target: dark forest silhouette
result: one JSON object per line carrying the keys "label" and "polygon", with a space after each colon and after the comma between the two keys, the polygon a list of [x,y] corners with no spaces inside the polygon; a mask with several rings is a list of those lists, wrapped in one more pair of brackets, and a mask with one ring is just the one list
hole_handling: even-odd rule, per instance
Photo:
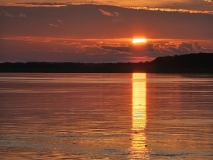
{"label": "dark forest silhouette", "polygon": [[6,63],[0,63],[0,72],[27,72],[50,73],[130,73],[135,72],[158,73],[213,73],[213,53],[193,53],[189,54],[179,55],[159,57],[150,62],[128,63],[83,63],[65,62],[61,63],[57,62],[30,62],[24,63],[20,62],[14,63],[4,62]]}

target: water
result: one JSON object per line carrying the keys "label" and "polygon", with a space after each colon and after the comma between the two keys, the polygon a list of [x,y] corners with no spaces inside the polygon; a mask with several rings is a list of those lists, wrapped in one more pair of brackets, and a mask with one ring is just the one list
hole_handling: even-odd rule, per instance
{"label": "water", "polygon": [[189,159],[193,160],[196,159],[209,160],[213,158],[213,75],[197,74],[147,74],[143,73],[123,74],[24,74],[0,73],[0,159],[86,159],[120,159],[124,160],[143,159]]}

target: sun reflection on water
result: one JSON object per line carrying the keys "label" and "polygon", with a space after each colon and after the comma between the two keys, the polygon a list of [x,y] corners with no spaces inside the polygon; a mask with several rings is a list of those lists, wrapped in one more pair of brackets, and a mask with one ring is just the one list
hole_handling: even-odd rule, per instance
{"label": "sun reflection on water", "polygon": [[148,154],[147,155],[148,151],[146,145],[146,136],[144,132],[144,131],[146,127],[146,73],[133,73],[132,76],[132,142],[131,151],[134,158],[147,158]]}

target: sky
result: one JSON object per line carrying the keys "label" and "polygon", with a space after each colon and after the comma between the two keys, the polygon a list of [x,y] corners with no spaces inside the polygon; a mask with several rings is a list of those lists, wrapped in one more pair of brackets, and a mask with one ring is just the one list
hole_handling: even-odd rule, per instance
{"label": "sky", "polygon": [[[56,1],[50,0],[0,0],[0,62],[26,62],[30,61],[49,62],[91,62],[95,63],[108,62],[141,62],[150,61],[159,56],[205,52],[209,53],[213,51],[213,0],[173,0],[172,2],[168,0],[122,0],[106,0],[72,0],[68,1],[60,0]],[[145,38],[148,42],[136,44],[132,43],[133,38]]]}

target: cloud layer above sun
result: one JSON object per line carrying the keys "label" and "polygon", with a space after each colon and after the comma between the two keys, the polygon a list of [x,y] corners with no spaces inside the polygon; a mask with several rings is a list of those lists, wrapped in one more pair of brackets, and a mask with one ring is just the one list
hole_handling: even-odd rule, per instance
{"label": "cloud layer above sun", "polygon": [[172,12],[176,11],[177,12],[181,12],[200,13],[213,14],[213,1],[211,0],[175,0],[171,1],[165,0],[151,0],[153,1],[147,0],[117,0],[113,0],[109,1],[105,0],[98,0],[94,1],[88,0],[81,1],[83,0],[73,0],[69,1],[61,0],[56,1],[52,0],[36,0],[38,1],[30,0],[1,0],[0,5],[15,6],[36,7],[60,7],[70,5],[88,4],[105,5],[109,5],[118,6],[137,9],[156,10],[158,10]]}

